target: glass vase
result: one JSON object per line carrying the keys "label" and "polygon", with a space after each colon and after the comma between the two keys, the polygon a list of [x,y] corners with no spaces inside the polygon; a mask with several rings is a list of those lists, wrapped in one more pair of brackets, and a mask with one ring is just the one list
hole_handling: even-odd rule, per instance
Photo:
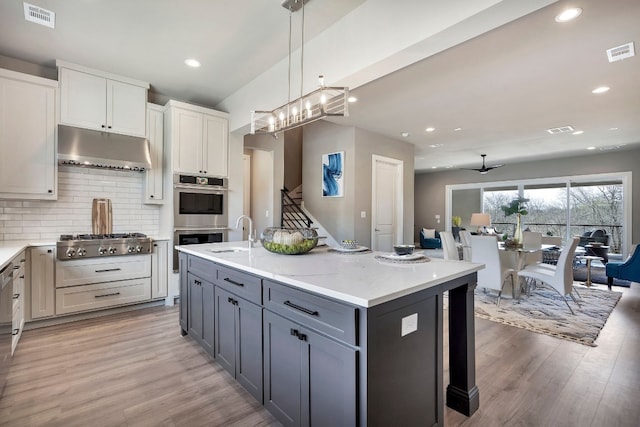
{"label": "glass vase", "polygon": [[517,221],[516,223],[516,227],[513,240],[517,242],[520,246],[523,242],[523,233],[521,225],[521,216],[520,214],[516,214]]}

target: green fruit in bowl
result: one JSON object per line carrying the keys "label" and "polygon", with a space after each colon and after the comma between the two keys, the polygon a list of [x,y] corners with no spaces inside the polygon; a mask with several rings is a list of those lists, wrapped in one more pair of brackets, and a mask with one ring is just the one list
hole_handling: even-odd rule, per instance
{"label": "green fruit in bowl", "polygon": [[312,229],[283,229],[272,227],[267,229],[263,232],[262,239],[262,246],[269,251],[280,254],[300,254],[308,252],[317,245],[317,233]]}

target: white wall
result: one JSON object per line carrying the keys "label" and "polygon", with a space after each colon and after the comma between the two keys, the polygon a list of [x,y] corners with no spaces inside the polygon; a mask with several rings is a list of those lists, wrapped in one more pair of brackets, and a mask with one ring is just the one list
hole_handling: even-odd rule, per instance
{"label": "white wall", "polygon": [[112,202],[114,232],[139,232],[152,236],[159,236],[159,205],[143,205],[144,174],[136,172],[123,172],[99,169],[59,166],[58,200],[54,201],[14,200],[0,199],[0,241],[17,240],[49,241],[54,242],[63,234],[92,233],[91,211],[93,198],[109,198]]}

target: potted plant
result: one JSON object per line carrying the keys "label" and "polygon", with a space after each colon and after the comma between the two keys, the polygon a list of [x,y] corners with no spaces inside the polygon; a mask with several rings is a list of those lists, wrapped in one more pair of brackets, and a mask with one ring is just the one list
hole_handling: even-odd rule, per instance
{"label": "potted plant", "polygon": [[516,228],[513,239],[518,245],[522,244],[523,238],[521,223],[521,216],[529,214],[528,213],[526,204],[530,201],[528,200],[530,199],[519,196],[518,198],[512,200],[509,205],[500,206],[506,217],[515,214],[517,219]]}

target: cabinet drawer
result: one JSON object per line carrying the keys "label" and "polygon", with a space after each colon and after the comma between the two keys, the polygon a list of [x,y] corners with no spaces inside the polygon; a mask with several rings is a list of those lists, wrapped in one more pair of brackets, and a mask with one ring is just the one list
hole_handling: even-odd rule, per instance
{"label": "cabinet drawer", "polygon": [[56,289],[56,315],[65,314],[137,302],[145,301],[150,299],[151,287],[150,278],[144,278],[130,280],[71,287]]}
{"label": "cabinet drawer", "polygon": [[56,263],[56,287],[58,288],[96,283],[109,282],[147,277],[151,276],[151,255],[136,255],[138,256],[115,257],[100,259],[89,259],[62,261]]}
{"label": "cabinet drawer", "polygon": [[188,261],[187,268],[188,272],[192,273],[210,282],[214,281],[216,277],[216,269],[217,265],[211,261],[205,260],[194,256],[188,255]]}
{"label": "cabinet drawer", "polygon": [[217,285],[232,293],[244,298],[249,301],[261,305],[262,303],[262,279],[258,277],[226,267],[219,266],[218,269],[216,284]]}
{"label": "cabinet drawer", "polygon": [[304,291],[296,289],[270,281],[264,280],[264,307],[288,318],[350,344],[357,345],[357,309],[353,307]]}

